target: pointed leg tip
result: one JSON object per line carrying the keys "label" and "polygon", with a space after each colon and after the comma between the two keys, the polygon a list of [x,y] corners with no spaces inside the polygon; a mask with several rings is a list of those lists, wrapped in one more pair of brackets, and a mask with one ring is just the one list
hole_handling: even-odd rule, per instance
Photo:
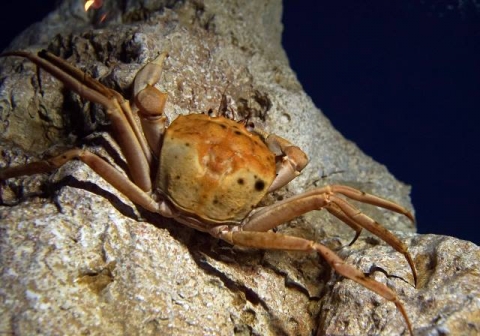
{"label": "pointed leg tip", "polygon": [[414,336],[413,332],[413,328],[412,325],[405,308],[401,302],[397,300],[394,301],[395,305],[402,315],[407,325],[410,335]]}
{"label": "pointed leg tip", "polygon": [[413,260],[410,254],[411,253],[405,252],[404,254],[411,269],[414,282],[414,286],[416,289],[418,280],[416,268]]}
{"label": "pointed leg tip", "polygon": [[350,243],[349,242],[348,246],[352,246],[358,239],[360,235],[362,230],[358,230],[360,231],[357,231],[354,237]]}

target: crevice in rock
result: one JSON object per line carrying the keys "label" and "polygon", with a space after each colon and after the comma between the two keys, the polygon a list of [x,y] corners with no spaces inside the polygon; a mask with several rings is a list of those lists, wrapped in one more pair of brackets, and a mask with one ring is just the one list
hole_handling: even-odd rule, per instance
{"label": "crevice in rock", "polygon": [[142,221],[135,212],[132,207],[126,204],[118,197],[110,192],[103,189],[96,184],[92,182],[88,181],[81,181],[76,178],[72,176],[66,176],[60,180],[49,185],[48,189],[51,191],[55,191],[54,201],[61,209],[61,203],[56,197],[56,192],[60,191],[64,187],[68,186],[73,188],[80,189],[90,192],[108,200],[116,210],[117,210],[124,216],[128,217],[137,221]]}

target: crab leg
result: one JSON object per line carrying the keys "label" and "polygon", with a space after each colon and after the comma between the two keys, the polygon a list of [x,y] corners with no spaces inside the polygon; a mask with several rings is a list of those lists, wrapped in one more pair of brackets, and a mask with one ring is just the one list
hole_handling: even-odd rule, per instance
{"label": "crab leg", "polygon": [[145,65],[136,75],[134,83],[134,88],[135,106],[138,110],[137,112],[139,116],[145,136],[152,151],[158,158],[161,148],[161,142],[168,120],[164,113],[164,108],[168,95],[152,86],[160,80],[163,63],[168,54],[164,52],[158,56],[155,60]]}
{"label": "crab leg", "polygon": [[69,150],[60,155],[46,160],[30,163],[22,166],[0,169],[0,181],[19,176],[50,172],[62,166],[73,159],[77,159],[83,162],[136,205],[138,205],[149,211],[160,213],[163,215],[168,215],[168,211],[166,214],[162,213],[162,206],[161,202],[157,203],[152,197],[141,189],[102,158],[86,150],[77,149]]}
{"label": "crab leg", "polygon": [[93,102],[101,104],[106,107],[106,112],[110,119],[113,127],[116,138],[128,163],[130,172],[135,183],[144,191],[150,191],[152,187],[150,175],[150,170],[149,161],[144,148],[141,143],[142,136],[139,130],[135,131],[136,125],[134,121],[128,104],[120,94],[103,86],[103,85],[61,59],[47,52],[41,52],[48,60],[43,59],[36,55],[26,52],[9,52],[1,56],[18,56],[25,57],[45,70],[61,81],[68,87],[84,98]]}
{"label": "crab leg", "polygon": [[333,185],[310,191],[260,209],[254,212],[246,219],[242,225],[242,230],[247,231],[257,231],[264,232],[274,228],[281,224],[289,221],[294,218],[311,211],[325,209],[342,220],[345,216],[349,218],[347,224],[352,222],[356,225],[366,229],[386,242],[396,250],[404,255],[411,268],[415,286],[417,282],[417,275],[415,265],[406,245],[388,230],[384,227],[341,198],[335,195],[337,193],[342,194],[353,199],[388,209],[405,215],[412,220],[413,216],[404,208],[394,203],[349,187]]}
{"label": "crab leg", "polygon": [[274,134],[264,134],[260,132],[259,133],[265,140],[265,142],[270,150],[278,156],[282,156],[282,160],[277,168],[277,176],[269,188],[269,192],[276,190],[284,186],[298,176],[308,163],[308,157],[299,147],[294,145],[287,140]]}
{"label": "crab leg", "polygon": [[[115,99],[120,105],[122,109],[121,109],[139,142],[146,157],[148,162],[151,163],[151,153],[139,127],[133,116],[130,106],[128,101],[123,98],[117,91],[108,88],[79,69],[73,66],[61,58],[47,51],[43,50],[39,53],[40,58],[47,60],[57,68],[70,75],[88,87],[100,93],[108,99]],[[58,76],[45,68],[43,68],[48,71],[53,75]],[[30,56],[29,59],[35,62]],[[87,96],[85,98],[90,100]],[[17,52],[14,53],[18,55]]]}
{"label": "crab leg", "polygon": [[219,237],[233,245],[255,248],[281,250],[312,252],[314,251],[320,254],[337,273],[358,283],[390,301],[394,303],[406,322],[410,334],[413,335],[413,331],[412,326],[405,309],[403,305],[398,298],[395,292],[383,284],[365,276],[364,273],[354,267],[347,264],[336,254],[324,245],[307,240],[302,238],[284,235],[272,232],[260,232],[229,231],[225,232],[220,232]]}
{"label": "crab leg", "polygon": [[414,218],[410,211],[403,207],[393,202],[371,194],[369,194],[357,189],[343,185],[331,185],[319,189],[331,194],[336,193],[341,194],[347,197],[363,203],[365,203],[380,207],[406,216],[410,221],[415,222]]}
{"label": "crab leg", "polygon": [[331,204],[331,205],[328,209],[328,211],[343,222],[349,226],[355,231],[355,235],[351,242],[347,245],[352,246],[359,237],[362,231],[362,227],[359,225],[352,219],[345,214],[336,204],[332,203]]}

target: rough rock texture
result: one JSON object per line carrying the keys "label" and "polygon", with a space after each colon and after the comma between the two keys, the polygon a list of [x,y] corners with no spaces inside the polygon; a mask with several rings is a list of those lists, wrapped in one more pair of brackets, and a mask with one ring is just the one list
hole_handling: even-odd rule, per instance
{"label": "rough rock texture", "polygon": [[[0,332],[23,335],[44,334],[241,335],[361,335],[370,334],[405,335],[405,324],[395,306],[360,286],[333,273],[316,255],[236,249],[209,236],[139,210],[81,163],[71,162],[52,174],[8,180],[1,185],[0,228]],[[163,50],[170,52],[159,87],[170,94],[165,113],[172,119],[179,114],[217,109],[223,92],[239,113],[251,113],[257,126],[295,141],[312,159],[304,173],[290,185],[264,200],[267,204],[314,187],[334,183],[346,184],[386,197],[410,208],[409,188],[392,177],[384,166],[377,164],[338,134],[303,92],[281,47],[281,4],[279,0],[247,1],[108,1],[102,9],[84,14],[82,1],[65,0],[57,10],[13,41],[10,49],[49,49],[130,98],[130,85],[137,70]],[[413,289],[411,273],[403,257],[378,239],[364,234],[354,246],[340,249],[339,254],[352,264],[394,289],[406,306],[416,332],[421,335],[474,335],[480,333],[480,249],[471,243],[447,237],[416,235],[407,218],[372,207],[360,205],[361,209],[391,229],[407,242],[420,273],[419,287]],[[59,82],[24,59],[10,58],[1,61],[0,100],[1,166],[23,164],[50,148],[46,155],[80,143],[120,167],[125,167],[108,135],[103,110],[66,91]],[[350,229],[324,212],[314,212],[280,227],[279,231],[319,241],[337,250],[354,236]]]}

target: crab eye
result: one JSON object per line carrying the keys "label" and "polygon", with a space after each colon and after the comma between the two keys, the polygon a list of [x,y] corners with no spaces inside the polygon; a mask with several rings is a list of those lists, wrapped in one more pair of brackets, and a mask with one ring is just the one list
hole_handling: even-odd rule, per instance
{"label": "crab eye", "polygon": [[258,191],[262,191],[265,187],[265,182],[262,180],[257,180],[255,183],[255,190]]}

